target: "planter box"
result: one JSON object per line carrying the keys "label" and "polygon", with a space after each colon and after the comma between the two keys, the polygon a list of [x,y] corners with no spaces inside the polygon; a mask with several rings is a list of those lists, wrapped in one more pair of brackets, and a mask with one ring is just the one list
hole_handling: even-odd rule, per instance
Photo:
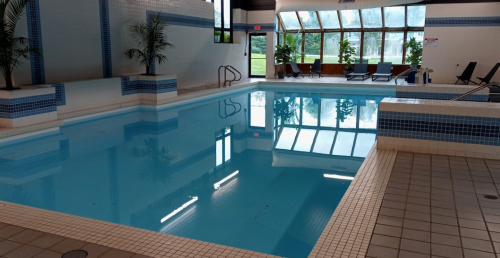
{"label": "planter box", "polygon": [[13,128],[31,125],[57,120],[57,112],[55,88],[46,86],[41,86],[39,87],[27,87],[20,90],[10,91],[0,91],[0,127],[9,128]]}

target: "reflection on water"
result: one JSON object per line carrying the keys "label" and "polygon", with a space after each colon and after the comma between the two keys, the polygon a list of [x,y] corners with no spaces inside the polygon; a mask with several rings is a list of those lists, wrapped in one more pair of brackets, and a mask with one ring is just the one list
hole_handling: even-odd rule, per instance
{"label": "reflection on water", "polygon": [[352,178],[375,140],[377,104],[382,97],[333,95],[328,94],[281,93],[259,91],[162,111],[137,110],[65,125],[57,132],[36,138],[0,145],[0,200],[12,202],[131,226],[285,257],[307,257],[350,183],[348,179],[324,177],[325,174]]}

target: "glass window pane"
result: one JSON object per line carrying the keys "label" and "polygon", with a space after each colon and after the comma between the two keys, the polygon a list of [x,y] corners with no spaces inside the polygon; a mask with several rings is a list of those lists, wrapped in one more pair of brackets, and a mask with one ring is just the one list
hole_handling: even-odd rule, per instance
{"label": "glass window pane", "polygon": [[339,18],[338,20],[338,15],[337,11],[319,11],[319,14],[321,19],[322,25],[324,29],[340,29]]}
{"label": "glass window pane", "polygon": [[286,30],[300,30],[301,28],[298,18],[295,12],[281,12],[280,15],[281,17]]}
{"label": "glass window pane", "polygon": [[315,102],[312,98],[303,98],[303,117],[302,124],[308,126],[317,126],[318,124],[318,103],[317,99]]}
{"label": "glass window pane", "polygon": [[359,11],[357,10],[341,10],[340,12],[342,23],[343,28],[361,28],[360,18],[359,15]]}
{"label": "glass window pane", "polygon": [[324,33],[323,57],[323,63],[338,63],[338,58],[340,46],[339,44],[341,37],[340,31],[336,33]]}
{"label": "glass window pane", "polygon": [[408,21],[407,22],[409,27],[423,27],[425,26],[425,22],[426,6],[408,6],[408,14],[407,12],[408,17]]}
{"label": "glass window pane", "polygon": [[221,28],[222,21],[221,6],[221,0],[214,0],[214,11],[215,27],[217,28]]}
{"label": "glass window pane", "polygon": [[392,62],[392,64],[402,64],[403,45],[404,33],[402,32],[386,32],[385,35],[384,59],[384,62]]}
{"label": "glass window pane", "polygon": [[222,140],[217,140],[216,143],[216,166],[218,166],[222,164],[223,160],[223,155],[222,144]]}
{"label": "glass window pane", "polygon": [[382,36],[382,32],[365,32],[364,35],[363,53],[363,57],[364,59],[368,59],[368,63],[371,64],[376,64],[381,61],[381,56]]}
{"label": "glass window pane", "polygon": [[344,40],[348,40],[355,49],[356,47],[356,53],[353,57],[355,61],[355,63],[358,63],[360,58],[360,54],[361,36],[361,32],[344,32]]}
{"label": "glass window pane", "polygon": [[320,132],[319,130],[317,137],[314,147],[313,152],[316,153],[326,154],[330,154],[331,149],[336,132],[335,131],[321,130]]}
{"label": "glass window pane", "polygon": [[224,42],[226,43],[230,43],[231,41],[230,32],[225,31],[224,34]]}
{"label": "glass window pane", "polygon": [[224,28],[229,29],[230,27],[231,9],[231,4],[230,6],[231,1],[229,0],[224,0]]}
{"label": "glass window pane", "polygon": [[[292,102],[289,106],[290,113],[292,114],[289,120],[284,122],[287,124],[298,125],[301,118],[300,117],[300,98],[295,98]],[[290,100],[286,100],[289,101],[291,101]]]}
{"label": "glass window pane", "polygon": [[304,63],[314,63],[315,59],[320,59],[321,41],[321,33],[306,33],[305,36],[305,52]]}
{"label": "glass window pane", "polygon": [[284,127],[278,140],[278,142],[276,146],[276,149],[280,149],[291,150],[292,147],[297,133],[297,129],[288,127]]}
{"label": "glass window pane", "polygon": [[341,101],[337,111],[337,116],[339,120],[339,127],[342,128],[356,128],[357,109],[358,108],[354,105],[353,100],[346,99],[341,100]]}
{"label": "glass window pane", "polygon": [[250,126],[255,127],[265,127],[266,110],[265,109],[266,105],[265,98],[265,91],[257,91],[252,93],[251,92],[250,100],[251,104],[250,109]]}
{"label": "glass window pane", "polygon": [[314,138],[316,134],[316,130],[308,129],[301,129],[301,130],[294,148],[294,151],[299,151],[310,152]]}
{"label": "glass window pane", "polygon": [[321,99],[321,119],[320,126],[323,127],[336,127],[337,125],[337,100],[335,99]]}
{"label": "glass window pane", "polygon": [[225,137],[225,161],[227,161],[231,159],[231,137],[230,135]]}
{"label": "glass window pane", "polygon": [[376,136],[375,134],[362,133],[358,133],[356,140],[355,148],[353,154],[354,157],[366,157],[375,142]]}
{"label": "glass window pane", "polygon": [[[424,33],[424,31],[408,31],[407,34],[406,42],[409,42],[411,38],[415,38],[417,42],[421,42],[423,47]],[[407,49],[406,51],[406,55],[407,57],[410,53],[409,49]]]}
{"label": "glass window pane", "polygon": [[377,104],[375,100],[366,100],[364,106],[360,106],[360,108],[359,128],[364,129],[376,129],[377,125],[378,104]]}
{"label": "glass window pane", "polygon": [[366,28],[381,28],[382,26],[382,17],[381,8],[374,8],[370,9],[363,9],[361,10],[363,21],[363,27]]}
{"label": "glass window pane", "polygon": [[303,25],[305,30],[312,29],[320,29],[320,27],[318,19],[315,11],[299,11],[298,13]]}
{"label": "glass window pane", "polygon": [[384,7],[384,9],[385,27],[390,28],[401,28],[405,27],[405,7],[401,6],[399,7]]}
{"label": "glass window pane", "polygon": [[350,132],[338,132],[338,135],[336,139],[334,148],[333,149],[332,155],[351,156],[352,149],[353,143],[356,133]]}

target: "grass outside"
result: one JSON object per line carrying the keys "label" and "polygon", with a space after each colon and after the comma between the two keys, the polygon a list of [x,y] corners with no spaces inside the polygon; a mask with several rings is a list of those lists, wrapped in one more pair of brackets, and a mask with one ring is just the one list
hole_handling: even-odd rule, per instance
{"label": "grass outside", "polygon": [[[251,75],[266,75],[266,55],[264,54],[251,54]],[[257,58],[264,58],[262,59],[255,59]]]}

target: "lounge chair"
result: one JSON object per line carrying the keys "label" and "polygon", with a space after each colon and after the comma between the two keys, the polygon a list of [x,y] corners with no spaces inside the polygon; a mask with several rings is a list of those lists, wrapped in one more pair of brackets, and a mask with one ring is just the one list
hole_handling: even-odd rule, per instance
{"label": "lounge chair", "polygon": [[478,85],[482,85],[480,84],[485,83],[487,84],[491,82],[490,81],[497,71],[500,66],[500,63],[497,63],[489,73],[488,73],[486,77],[483,78],[479,77],[475,77],[481,81]]}
{"label": "lounge chair", "polygon": [[[368,64],[354,64],[354,67],[353,72],[348,74],[347,79],[347,80],[351,80],[358,76],[362,76],[362,80],[366,80],[368,78],[369,78],[368,68]],[[366,75],[366,78],[365,77]]]}
{"label": "lounge chair", "polygon": [[372,81],[374,81],[378,79],[380,77],[387,77],[387,81],[390,81],[392,78],[392,69],[391,71],[392,66],[392,62],[379,62],[377,66],[377,71],[372,76]]}
{"label": "lounge chair", "polygon": [[304,76],[302,72],[298,67],[296,63],[292,61],[290,61],[291,69],[292,67],[292,73],[293,71],[292,75],[288,76],[289,77],[293,76],[293,77],[297,78],[301,74],[304,79]]}
{"label": "lounge chair", "polygon": [[477,62],[470,62],[466,68],[460,76],[457,76],[458,79],[455,84],[456,84],[461,80],[464,84],[468,85],[471,82],[475,84],[478,84],[472,81],[471,80],[472,75],[477,64]]}
{"label": "lounge chair", "polygon": [[315,75],[313,74],[318,74],[320,78],[321,77],[324,77],[321,74],[321,60],[319,59],[315,59],[315,61],[310,71],[309,77]]}

